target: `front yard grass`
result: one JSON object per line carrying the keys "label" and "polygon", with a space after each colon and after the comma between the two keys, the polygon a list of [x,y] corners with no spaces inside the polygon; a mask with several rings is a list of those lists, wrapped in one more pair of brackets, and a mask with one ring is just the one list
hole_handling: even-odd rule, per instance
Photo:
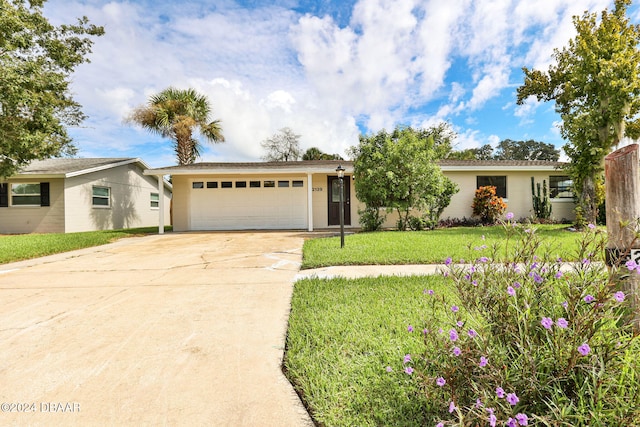
{"label": "front yard grass", "polygon": [[321,426],[426,426],[428,408],[424,407],[422,399],[416,398],[419,391],[408,378],[386,372],[386,367],[397,362],[407,353],[417,353],[423,350],[420,332],[411,334],[407,333],[407,319],[415,319],[416,313],[426,309],[426,299],[423,294],[423,288],[434,289],[438,294],[447,293],[444,280],[439,276],[415,277],[394,277],[366,278],[352,280],[342,279],[307,279],[296,282],[292,303],[284,366],[288,377],[302,396],[315,421]]}
{"label": "front yard grass", "polygon": [[[490,227],[457,227],[415,232],[389,231],[353,234],[345,236],[345,247],[340,249],[339,237],[311,239],[304,242],[302,269],[306,269],[337,265],[430,264],[443,262],[449,256],[455,261],[469,257],[468,245],[472,244],[472,248],[485,245],[489,248],[496,244],[503,246],[505,233],[503,226],[492,226]],[[567,225],[535,225],[531,227],[545,239],[554,256],[563,258],[568,261],[575,260],[578,234],[567,230]],[[483,250],[483,255],[487,254],[488,250]]]}
{"label": "front yard grass", "polygon": [[[28,234],[16,235],[0,235],[0,264],[35,258],[58,253],[106,244],[122,238],[157,233],[159,227],[146,227],[142,228],[71,233]],[[165,231],[171,230],[171,227],[165,227]]]}

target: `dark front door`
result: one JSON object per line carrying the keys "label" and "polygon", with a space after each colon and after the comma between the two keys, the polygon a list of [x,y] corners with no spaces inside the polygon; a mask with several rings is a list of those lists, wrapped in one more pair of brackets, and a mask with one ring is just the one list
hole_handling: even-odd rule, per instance
{"label": "dark front door", "polygon": [[[340,210],[340,179],[336,176],[328,176],[328,225],[340,225],[340,218],[339,214]],[[344,190],[344,225],[351,225],[350,208],[350,178],[346,176],[343,180]]]}

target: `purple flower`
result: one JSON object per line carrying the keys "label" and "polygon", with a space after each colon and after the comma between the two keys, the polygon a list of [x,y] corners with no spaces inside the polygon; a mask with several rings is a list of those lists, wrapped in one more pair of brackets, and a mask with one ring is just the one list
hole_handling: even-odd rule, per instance
{"label": "purple flower", "polygon": [[455,305],[451,307],[451,311],[453,312],[457,312],[459,311],[459,307]]}
{"label": "purple flower", "polygon": [[484,367],[488,364],[488,360],[485,356],[481,356],[480,359],[479,365],[480,367]]}
{"label": "purple flower", "polygon": [[453,258],[450,257],[446,258],[444,263],[448,266],[449,265],[452,263],[452,259]]}
{"label": "purple flower", "polygon": [[394,370],[389,366],[387,366],[386,369],[387,372],[391,372]]}
{"label": "purple flower", "polygon": [[588,228],[592,230],[596,228],[596,226],[594,224],[590,223],[588,224]]}
{"label": "purple flower", "polygon": [[528,418],[526,414],[522,413],[518,413],[515,417],[518,422],[519,425],[523,426],[527,426],[528,424]]}
{"label": "purple flower", "polygon": [[563,301],[565,302],[561,303],[562,307],[566,308],[568,307],[568,303],[567,301]]}
{"label": "purple flower", "polygon": [[480,257],[478,260],[479,262],[484,263],[488,262],[489,259],[486,257]]}
{"label": "purple flower", "polygon": [[552,325],[553,325],[553,321],[551,318],[547,317],[543,317],[541,321],[542,326],[546,329],[551,329]]}
{"label": "purple flower", "polygon": [[482,401],[478,398],[476,400],[476,408],[479,408],[483,406],[483,405]]}
{"label": "purple flower", "polygon": [[589,294],[584,297],[584,301],[587,303],[590,303],[594,301],[596,299],[591,295]]}
{"label": "purple flower", "polygon": [[497,417],[492,413],[490,413],[489,418],[488,420],[491,427],[496,427],[497,421]]}
{"label": "purple flower", "polygon": [[514,213],[512,212],[508,212],[507,214],[506,212],[505,218],[508,220],[510,220],[514,218]]}
{"label": "purple flower", "polygon": [[562,318],[558,318],[556,322],[556,325],[561,328],[564,329],[568,327],[568,323],[567,320],[561,317]]}
{"label": "purple flower", "polygon": [[517,295],[515,290],[512,286],[508,286],[507,289],[507,291],[508,295],[513,296]]}
{"label": "purple flower", "polygon": [[517,427],[517,423],[516,420],[510,417],[507,422],[506,425],[508,427]]}
{"label": "purple flower", "polygon": [[620,291],[619,291],[614,294],[614,298],[619,302],[623,302],[625,298],[625,296],[624,292]]}
{"label": "purple flower", "polygon": [[444,427],[444,423],[443,422],[439,422],[436,426],[437,427]]}
{"label": "purple flower", "polygon": [[518,281],[514,282],[513,287],[517,289],[519,289],[521,286],[520,282],[516,282]]}
{"label": "purple flower", "polygon": [[586,343],[584,343],[578,347],[578,351],[581,355],[585,356],[589,354],[591,350],[590,346]]}
{"label": "purple flower", "polygon": [[408,329],[407,327],[408,332],[413,332],[414,330],[413,326],[412,325],[408,325]]}
{"label": "purple flower", "polygon": [[429,330],[426,328],[424,328],[422,332],[423,332],[424,336],[425,335],[429,333]]}
{"label": "purple flower", "polygon": [[458,346],[454,347],[452,351],[455,356],[460,356],[461,352],[461,350]]}
{"label": "purple flower", "polygon": [[409,375],[413,375],[411,374],[414,372],[413,368],[409,366],[404,369],[404,372]]}
{"label": "purple flower", "polygon": [[539,284],[540,283],[542,283],[544,279],[538,274],[536,273],[534,273],[533,276],[534,281]]}
{"label": "purple flower", "polygon": [[468,332],[469,337],[474,338],[478,336],[477,332],[473,329],[469,329]]}
{"label": "purple flower", "polygon": [[586,266],[590,264],[590,260],[586,258],[585,257],[582,261],[582,264]]}
{"label": "purple flower", "polygon": [[452,413],[457,409],[457,408],[452,400],[449,405],[449,412]]}
{"label": "purple flower", "polygon": [[561,278],[563,275],[564,274],[560,271],[556,272],[556,273],[554,277],[557,279]]}
{"label": "purple flower", "polygon": [[404,361],[403,363],[405,364],[410,362],[411,360],[411,356],[410,354],[406,354],[404,357]]}
{"label": "purple flower", "polygon": [[429,290],[426,292],[430,295],[434,295],[434,290]]}
{"label": "purple flower", "polygon": [[514,406],[519,402],[519,399],[515,393],[508,393],[506,397],[507,402],[511,405]]}
{"label": "purple flower", "polygon": [[451,329],[449,332],[449,336],[451,341],[454,342],[458,339],[458,334],[456,330],[455,329]]}
{"label": "purple flower", "polygon": [[444,386],[446,384],[446,380],[442,377],[438,377],[436,380],[436,384],[440,387]]}
{"label": "purple flower", "polygon": [[626,262],[625,265],[628,269],[629,270],[635,270],[638,266],[638,264],[634,261],[636,260],[631,259]]}
{"label": "purple flower", "polygon": [[503,398],[505,397],[505,393],[503,389],[504,388],[498,387],[496,389],[496,394],[498,398]]}

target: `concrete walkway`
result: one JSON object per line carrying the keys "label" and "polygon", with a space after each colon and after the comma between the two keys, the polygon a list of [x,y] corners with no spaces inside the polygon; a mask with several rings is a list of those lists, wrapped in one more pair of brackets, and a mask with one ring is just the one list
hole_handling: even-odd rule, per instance
{"label": "concrete walkway", "polygon": [[114,244],[16,263],[0,265],[0,404],[0,425],[69,426],[312,426],[310,418],[281,369],[293,281],[299,269],[304,233],[179,233],[124,239]]}

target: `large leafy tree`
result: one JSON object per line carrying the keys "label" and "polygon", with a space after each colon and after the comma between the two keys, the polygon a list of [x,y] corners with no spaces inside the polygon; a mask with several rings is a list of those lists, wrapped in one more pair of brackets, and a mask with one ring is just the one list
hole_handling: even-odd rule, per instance
{"label": "large leafy tree", "polygon": [[428,129],[414,129],[410,127],[397,127],[391,134],[383,130],[374,135],[360,137],[359,145],[350,149],[354,159],[354,174],[356,195],[366,206],[365,218],[373,224],[379,224],[383,221],[378,217],[382,208],[395,208],[401,217],[400,228],[405,228],[408,224],[412,213],[420,211],[431,225],[435,224],[443,210],[450,202],[452,196],[457,190],[457,186],[443,175],[437,163],[450,149],[451,137],[438,131],[439,127]]}
{"label": "large leafy tree", "polygon": [[147,104],[137,107],[129,116],[128,121],[135,123],[152,132],[173,140],[175,153],[179,165],[186,165],[194,163],[201,151],[201,144],[193,135],[197,132],[209,142],[216,143],[224,141],[220,120],[210,120],[211,108],[208,98],[192,89],[178,89],[170,87],[157,94],[151,96]]}
{"label": "large leafy tree", "polygon": [[302,156],[302,160],[344,160],[339,154],[330,154],[322,152],[319,148],[315,147],[310,147],[312,148],[307,149]]}
{"label": "large leafy tree", "polygon": [[299,141],[301,135],[296,134],[288,127],[286,127],[281,129],[276,133],[262,142],[261,145],[266,152],[263,158],[266,161],[272,161],[276,162],[285,161],[295,161],[300,160],[302,153]]}
{"label": "large leafy tree", "polygon": [[554,161],[559,161],[560,153],[553,144],[541,142],[533,140],[520,141],[516,141],[509,139],[505,139],[499,143],[493,158],[497,160],[531,160]]}
{"label": "large leafy tree", "polygon": [[87,55],[91,52],[92,42],[91,36],[101,36],[104,32],[103,28],[90,24],[86,17],[79,19],[76,24],[54,26],[42,15],[42,7],[46,0],[0,0],[0,177],[6,177],[13,174],[21,167],[33,160],[75,153],[76,149],[68,135],[66,126],[77,126],[85,117],[78,103],[74,101],[69,88],[72,73],[78,65],[89,61]]}
{"label": "large leafy tree", "polygon": [[554,54],[555,62],[546,71],[524,68],[525,78],[524,84],[517,90],[517,103],[522,104],[532,95],[543,101],[555,101],[555,107],[562,119],[561,134],[568,142],[563,148],[571,161],[568,171],[572,177],[584,220],[595,223],[597,217],[598,187],[601,182],[604,157],[626,136],[637,137],[639,126],[637,119],[640,108],[640,52],[637,47],[640,42],[640,27],[629,23],[625,13],[632,0],[616,0],[613,11],[603,11],[599,20],[597,14],[585,12],[581,17],[574,17],[574,25],[578,34],[561,50],[556,49]]}

